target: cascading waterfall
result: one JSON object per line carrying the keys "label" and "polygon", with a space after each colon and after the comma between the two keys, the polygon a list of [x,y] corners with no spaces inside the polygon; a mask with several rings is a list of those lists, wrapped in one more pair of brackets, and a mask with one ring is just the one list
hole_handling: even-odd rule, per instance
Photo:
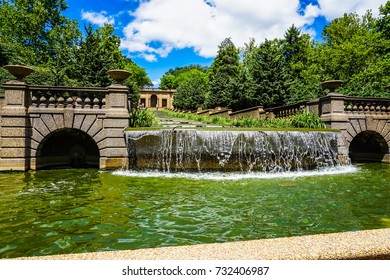
{"label": "cascading waterfall", "polygon": [[[338,146],[338,138],[340,134],[336,132],[261,131],[222,130],[163,129],[159,130],[133,130],[125,132],[126,136],[129,154],[130,169],[141,170],[157,170],[167,172],[208,171],[231,171],[250,172],[255,171],[275,173],[279,172],[309,170],[332,167],[345,163],[340,161],[340,150]],[[343,155],[345,159],[348,155]]]}

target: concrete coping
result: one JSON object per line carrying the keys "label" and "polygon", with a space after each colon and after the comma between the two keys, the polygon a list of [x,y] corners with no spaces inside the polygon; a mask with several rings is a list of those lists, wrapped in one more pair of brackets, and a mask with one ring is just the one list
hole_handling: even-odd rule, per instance
{"label": "concrete coping", "polygon": [[31,260],[259,260],[330,260],[353,259],[390,259],[390,228],[385,229],[369,230],[315,235],[257,240],[236,242],[205,244],[186,246],[168,247],[145,249],[74,254],[23,258],[18,259]]}

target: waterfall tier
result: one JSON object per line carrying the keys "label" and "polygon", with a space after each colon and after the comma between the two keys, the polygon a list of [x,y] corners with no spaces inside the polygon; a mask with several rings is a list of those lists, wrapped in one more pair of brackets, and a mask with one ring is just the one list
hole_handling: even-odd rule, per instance
{"label": "waterfall tier", "polygon": [[250,172],[254,171],[265,172],[278,172],[308,170],[318,169],[337,166],[348,161],[348,156],[340,152],[340,133],[335,132],[265,131],[217,130],[163,130],[133,130],[125,132],[129,155],[130,169],[149,170],[158,170],[168,172],[201,171],[231,171]]}

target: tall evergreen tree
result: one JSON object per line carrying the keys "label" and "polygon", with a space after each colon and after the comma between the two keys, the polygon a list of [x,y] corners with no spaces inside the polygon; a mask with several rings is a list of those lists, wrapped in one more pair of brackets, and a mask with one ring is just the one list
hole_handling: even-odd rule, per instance
{"label": "tall evergreen tree", "polygon": [[75,50],[75,56],[71,73],[73,78],[78,80],[81,86],[96,86],[103,87],[111,84],[110,78],[106,74],[107,71],[113,69],[123,68],[122,54],[119,49],[120,39],[117,35],[113,34],[114,28],[109,24],[105,24],[103,27],[94,29],[91,24],[85,27],[86,35],[85,39],[81,43],[79,48]]}
{"label": "tall evergreen tree", "polygon": [[271,41],[267,40],[253,50],[251,67],[249,70],[255,85],[255,95],[254,97],[256,105],[261,105],[265,107],[279,106],[284,104],[285,100],[285,92],[286,90],[284,82],[286,77],[285,74],[285,59],[282,47],[282,42],[276,39]]}
{"label": "tall evergreen tree", "polygon": [[240,70],[239,51],[232,42],[230,38],[226,38],[219,46],[218,53],[209,70],[210,88],[210,92],[206,100],[206,104],[208,108],[212,108],[218,106],[226,107],[232,105],[232,97],[237,90]]}

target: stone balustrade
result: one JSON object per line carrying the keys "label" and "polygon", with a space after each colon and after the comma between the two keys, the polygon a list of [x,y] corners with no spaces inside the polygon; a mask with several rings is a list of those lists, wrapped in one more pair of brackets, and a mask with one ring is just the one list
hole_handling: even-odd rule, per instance
{"label": "stone balustrade", "polygon": [[376,98],[349,97],[345,97],[344,104],[344,111],[348,114],[386,114],[390,113],[390,99]]}
{"label": "stone balustrade", "polygon": [[33,86],[29,86],[28,88],[31,93],[31,107],[36,108],[61,108],[94,109],[103,109],[105,108],[107,89],[105,88],[88,88],[66,87],[55,87]]}
{"label": "stone balustrade", "polygon": [[296,114],[304,110],[305,110],[307,101],[303,102],[302,102],[290,105],[283,106],[265,109],[267,110],[264,111],[272,115],[277,118],[282,118],[291,116]]}

